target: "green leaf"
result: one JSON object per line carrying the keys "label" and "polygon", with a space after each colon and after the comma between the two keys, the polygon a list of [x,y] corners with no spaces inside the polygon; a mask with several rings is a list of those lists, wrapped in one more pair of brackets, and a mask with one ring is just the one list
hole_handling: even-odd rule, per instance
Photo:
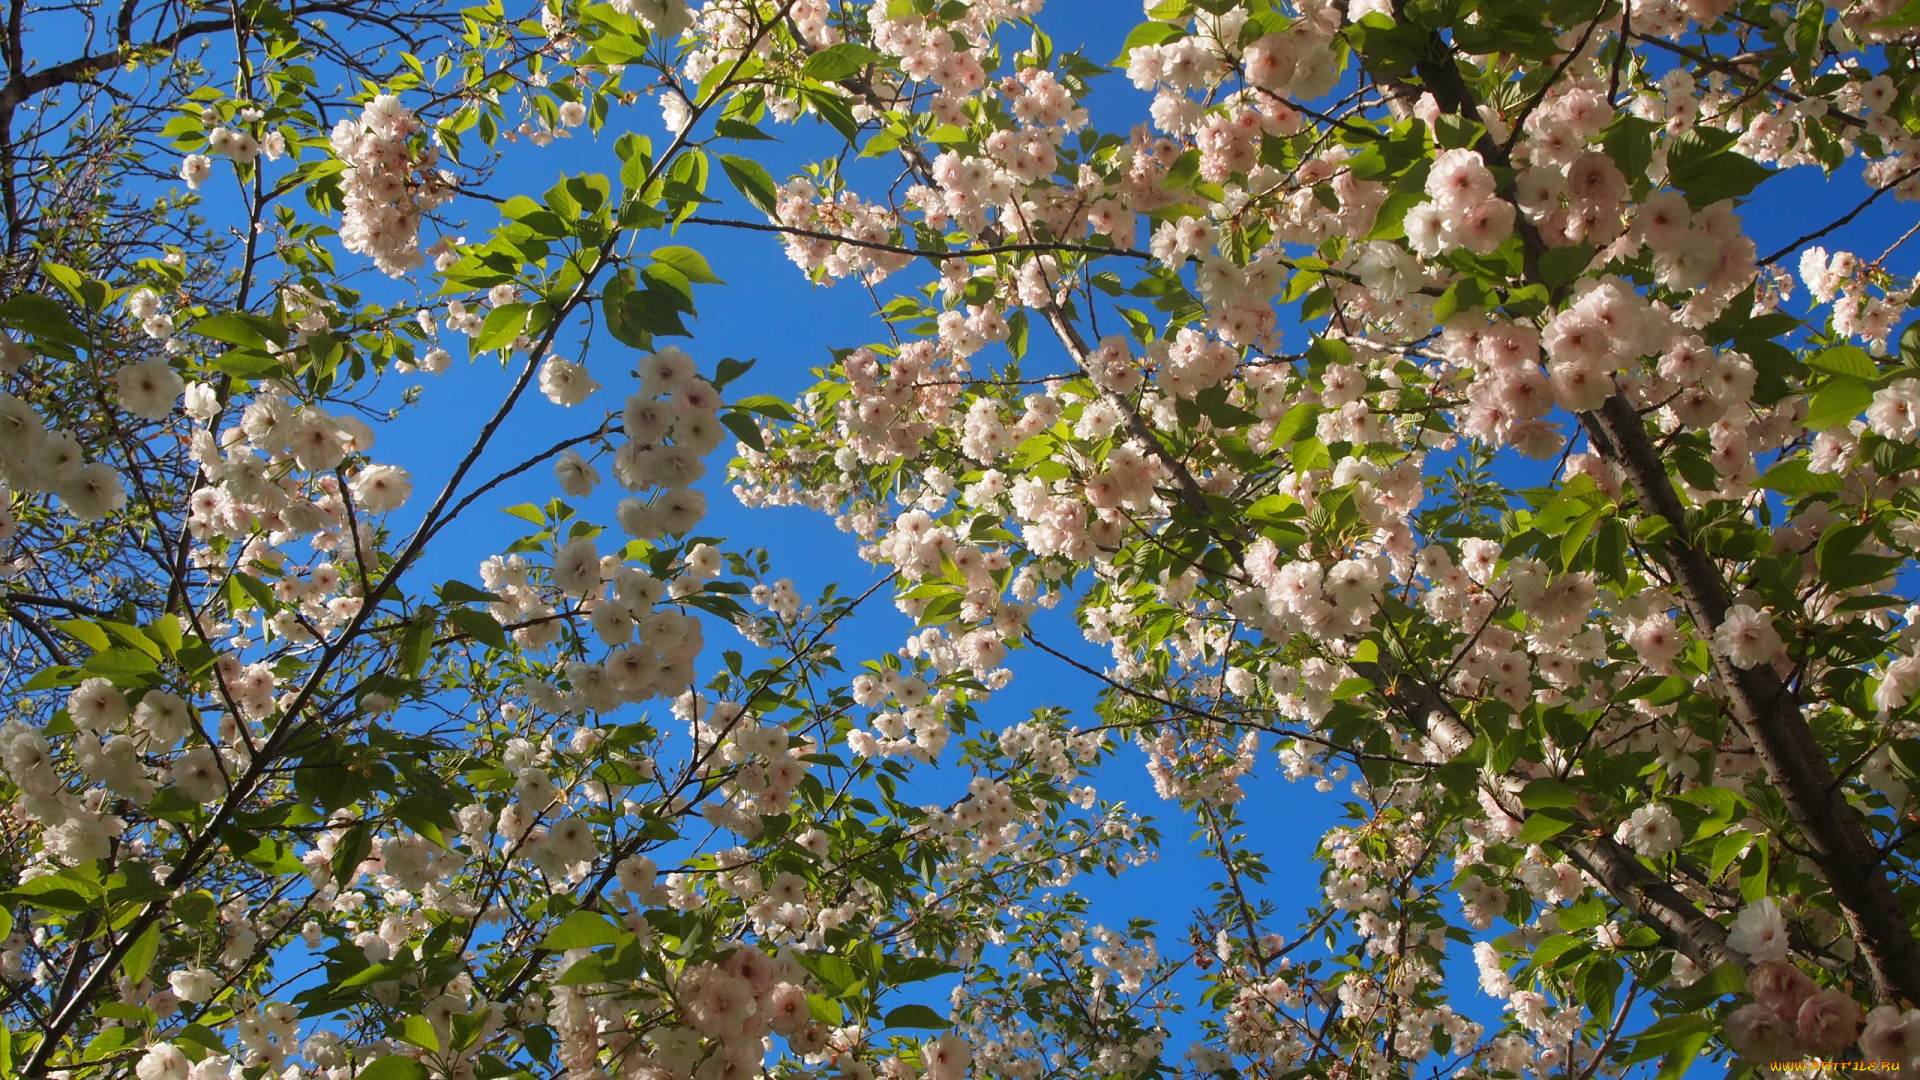
{"label": "green leaf", "polygon": [[360,865],[371,851],[372,838],[370,826],[363,822],[349,827],[337,846],[332,857],[335,883],[344,889],[352,882]]}
{"label": "green leaf", "polygon": [[842,42],[819,51],[808,57],[801,70],[804,77],[825,82],[834,82],[846,78],[883,59],[881,54],[869,47],[853,42]]}
{"label": "green leaf", "polygon": [[398,652],[399,670],[407,678],[416,678],[423,669],[431,653],[438,613],[436,609],[430,606],[421,608],[407,624],[402,632]]}
{"label": "green leaf", "polygon": [[253,380],[284,377],[285,367],[265,353],[243,348],[235,348],[215,359],[214,366],[218,371],[236,378]]}
{"label": "green leaf", "polygon": [[[1579,949],[1588,943],[1568,932],[1563,932],[1544,941],[1527,956],[1528,961],[1537,969],[1548,967],[1556,960],[1574,950]],[[1562,921],[1559,925],[1559,930],[1566,931],[1571,929],[1564,922],[1566,911],[1561,912]]]}
{"label": "green leaf", "polygon": [[908,1004],[890,1010],[886,1015],[883,1022],[884,1028],[906,1028],[942,1030],[952,1027],[952,1022],[928,1006],[919,1004]]}
{"label": "green leaf", "polygon": [[754,206],[769,217],[774,217],[777,200],[777,188],[769,171],[756,161],[732,155],[721,155],[722,166],[732,184]]}
{"label": "green leaf", "polygon": [[1661,1066],[1654,1080],[1682,1080],[1694,1064],[1703,1058],[1703,1053],[1710,1036],[1710,1031],[1704,1030],[1687,1035],[1678,1046],[1662,1060]]}
{"label": "green leaf", "polygon": [[143,651],[125,648],[115,648],[97,652],[87,659],[84,666],[86,671],[104,676],[137,675],[154,672],[157,667],[155,659]]}
{"label": "green leaf", "polygon": [[1709,868],[1710,880],[1717,880],[1735,860],[1743,854],[1751,840],[1749,834],[1742,832],[1730,832],[1721,835],[1716,842],[1710,857]]}
{"label": "green leaf", "polygon": [[793,421],[796,417],[786,402],[780,398],[769,394],[760,394],[742,398],[732,403],[734,407],[756,413],[780,421]]}
{"label": "green leaf", "polygon": [[757,361],[753,360],[742,361],[731,357],[725,357],[719,361],[712,382],[716,389],[722,389],[750,370]]}
{"label": "green leaf", "polygon": [[400,800],[393,808],[395,814],[408,826],[421,834],[430,836],[434,831],[442,829],[450,831],[457,828],[456,820],[447,804],[441,799],[424,794],[415,794]]}
{"label": "green leaf", "polygon": [[450,610],[447,614],[448,620],[475,639],[494,649],[504,650],[508,648],[508,637],[503,627],[490,613],[478,609],[461,607]]}
{"label": "green leaf", "polygon": [[576,911],[569,915],[542,938],[538,948],[549,951],[561,951],[619,943],[630,938],[632,933],[599,913],[588,911]]}
{"label": "green leaf", "polygon": [[737,119],[723,117],[715,122],[714,130],[716,137],[732,139],[736,141],[778,141],[776,137],[768,134],[754,125]]}
{"label": "green leaf", "polygon": [[[502,598],[497,594],[483,590],[459,580],[450,580],[440,585],[437,591],[442,601],[451,604],[460,604],[476,602],[497,602]],[[536,524],[540,523],[538,511],[534,510],[534,520]]]}
{"label": "green leaf", "polygon": [[189,1023],[182,1028],[177,1035],[175,1041],[183,1041],[192,1043],[211,1053],[223,1055],[228,1053],[227,1047],[217,1034],[210,1029],[198,1023]]}
{"label": "green leaf", "polygon": [[796,955],[802,966],[817,979],[830,996],[839,997],[849,989],[858,979],[851,966],[845,958],[834,954],[813,952],[804,952]]}
{"label": "green leaf", "polygon": [[159,941],[160,921],[155,921],[149,925],[126,952],[121,962],[122,970],[131,984],[137,985],[145,979],[155,960]]}
{"label": "green leaf", "polygon": [[1558,912],[1558,926],[1562,932],[1572,932],[1591,928],[1599,925],[1606,920],[1606,905],[1596,896],[1588,896]]}
{"label": "green leaf", "polygon": [[676,270],[690,282],[701,284],[725,284],[712,271],[706,259],[697,250],[682,246],[668,246],[653,250],[651,258]]}
{"label": "green leaf", "polygon": [[1579,997],[1594,1015],[1604,1016],[1612,1012],[1618,988],[1625,974],[1621,966],[1609,957],[1602,956],[1589,961],[1580,971],[1577,983]]}
{"label": "green leaf", "polygon": [[78,869],[67,869],[43,875],[21,882],[4,896],[9,906],[17,907],[23,903],[38,908],[76,912],[85,910],[104,893],[98,882],[82,875]]}
{"label": "green leaf", "polygon": [[730,408],[719,413],[720,421],[740,442],[760,453],[765,453],[767,449],[763,436],[752,416],[741,410]]}
{"label": "green leaf", "polygon": [[1427,200],[1423,191],[1397,191],[1390,195],[1382,204],[1376,214],[1368,238],[1372,239],[1397,240],[1405,237],[1404,218],[1412,208]]}
{"label": "green leaf", "polygon": [[1520,795],[1521,805],[1530,810],[1577,807],[1579,801],[1576,793],[1564,782],[1552,777],[1540,777],[1530,781]]}
{"label": "green leaf", "polygon": [[1595,256],[1595,251],[1590,245],[1576,244],[1571,246],[1546,249],[1539,257],[1540,274],[1543,282],[1550,290],[1558,290],[1578,278]]}
{"label": "green leaf", "polygon": [[1293,441],[1303,433],[1311,429],[1322,407],[1315,403],[1300,403],[1291,406],[1276,425],[1270,439],[1270,445],[1278,447],[1284,446]]}
{"label": "green leaf", "polygon": [[139,1037],[136,1029],[130,1026],[115,1026],[105,1028],[88,1043],[83,1055],[85,1061],[97,1061],[132,1045]]}
{"label": "green leaf", "polygon": [[1332,467],[1332,455],[1328,446],[1316,437],[1307,436],[1295,440],[1291,455],[1291,464],[1294,469],[1301,472],[1320,470]]}
{"label": "green leaf", "polygon": [[1540,843],[1556,836],[1570,828],[1575,823],[1571,817],[1544,811],[1529,814],[1515,842],[1523,846]]}
{"label": "green leaf", "polygon": [[110,648],[110,641],[105,630],[97,624],[81,619],[54,620],[53,625],[69,636],[95,650],[104,650]]}
{"label": "green leaf", "polygon": [[429,1073],[425,1066],[413,1058],[397,1055],[392,1055],[377,1059],[356,1074],[355,1080],[428,1080]]}
{"label": "green leaf", "polygon": [[88,675],[82,668],[65,665],[54,665],[38,672],[21,688],[26,691],[31,691],[76,686],[85,681]]}
{"label": "green leaf", "polygon": [[1179,26],[1169,22],[1151,21],[1139,24],[1129,33],[1118,55],[1109,66],[1124,67],[1135,49],[1146,46],[1158,46],[1185,36],[1185,31]]}
{"label": "green leaf", "polygon": [[488,312],[480,333],[473,338],[469,346],[470,350],[475,353],[490,351],[508,346],[526,330],[529,304],[524,302],[516,302],[501,305]]}
{"label": "green leaf", "polygon": [[821,994],[808,994],[807,999],[810,1015],[816,1020],[831,1025],[838,1026],[844,1023],[845,1010],[838,1000]]}
{"label": "green leaf", "polygon": [[412,1015],[401,1021],[399,1037],[404,1041],[431,1052],[438,1052],[440,1048],[440,1041],[431,1023],[424,1016]]}
{"label": "green leaf", "polygon": [[1835,374],[1865,380],[1876,379],[1880,373],[1877,365],[1865,350],[1853,345],[1839,345],[1806,359],[1808,366]]}
{"label": "green leaf", "polygon": [[829,90],[803,89],[802,96],[818,115],[851,143],[859,136],[859,122],[855,119],[849,106],[837,93]]}
{"label": "green leaf", "polygon": [[589,954],[570,965],[555,983],[561,986],[576,986],[607,982],[611,980],[606,959],[597,954]]}
{"label": "green leaf", "polygon": [[1897,30],[1920,26],[1920,0],[1909,0],[1897,13],[1867,25],[1872,29]]}
{"label": "green leaf", "polygon": [[1571,525],[1562,536],[1560,548],[1561,567],[1570,569],[1576,557],[1584,547],[1589,536],[1607,513],[1607,507],[1602,506],[1594,508]]}
{"label": "green leaf", "polygon": [[1707,809],[1713,819],[1729,820],[1746,805],[1739,795],[1728,789],[1711,785],[1704,785],[1687,792],[1676,795],[1676,799],[1698,805]]}
{"label": "green leaf", "polygon": [[1835,378],[1827,381],[1809,402],[1807,415],[1803,422],[1808,429],[1816,432],[1843,426],[1855,419],[1873,402],[1873,392],[1865,383],[1848,378]]}
{"label": "green leaf", "polygon": [[678,273],[668,268],[651,266],[643,275],[649,280],[645,290],[620,292],[617,296],[611,290],[606,300],[610,328],[619,336],[625,334],[672,336],[691,336],[681,318],[681,312],[691,309],[690,289],[683,285],[676,289],[663,287],[664,275]]}
{"label": "green leaf", "polygon": [[1815,548],[1815,564],[1823,576],[1839,572],[1866,541],[1873,536],[1873,528],[1870,524],[1855,524],[1830,526],[1821,536]]}
{"label": "green leaf", "polygon": [[1822,577],[1826,584],[1836,590],[1851,589],[1886,581],[1894,576],[1906,563],[1902,557],[1855,554],[1829,569],[1823,570]]}
{"label": "green leaf", "polygon": [[192,333],[234,345],[263,350],[269,342],[283,347],[289,339],[285,328],[265,318],[247,313],[226,313],[209,316],[196,321],[189,329]]}
{"label": "green leaf", "polygon": [[[264,611],[272,611],[279,606],[274,597],[271,588],[258,578],[243,572],[235,572],[230,579],[231,584],[255,606]],[[234,603],[235,611],[245,606],[235,599]]]}
{"label": "green leaf", "polygon": [[332,984],[335,990],[356,988],[386,982],[397,982],[412,971],[409,967],[386,963],[375,963]]}
{"label": "green leaf", "polygon": [[1548,537],[1563,536],[1577,522],[1588,516],[1606,498],[1589,475],[1582,473],[1567,482],[1553,498],[1539,512],[1532,524]]}
{"label": "green leaf", "polygon": [[645,179],[651,164],[651,141],[644,136],[633,134],[626,134],[617,139],[615,145],[616,155],[622,163],[620,177],[623,184],[629,190],[638,188]]}
{"label": "green leaf", "polygon": [[51,298],[30,293],[20,293],[0,302],[0,321],[15,329],[32,335],[38,339],[62,342],[69,345],[82,346],[87,344],[87,335],[74,324],[63,306]]}
{"label": "green leaf", "polygon": [[1805,460],[1797,458],[1779,462],[1772,467],[1760,478],[1760,486],[1765,489],[1792,496],[1840,490],[1845,484],[1839,473],[1820,473],[1812,471]]}
{"label": "green leaf", "polygon": [[99,311],[105,306],[109,293],[106,283],[88,277],[70,267],[50,262],[42,262],[40,267],[43,274],[55,283],[75,302],[93,311]]}
{"label": "green leaf", "polygon": [[1685,194],[1691,207],[1700,208],[1727,198],[1739,198],[1751,192],[1758,184],[1774,174],[1773,170],[1732,149],[1738,138],[1737,133],[1696,125],[1668,143],[1668,183]]}

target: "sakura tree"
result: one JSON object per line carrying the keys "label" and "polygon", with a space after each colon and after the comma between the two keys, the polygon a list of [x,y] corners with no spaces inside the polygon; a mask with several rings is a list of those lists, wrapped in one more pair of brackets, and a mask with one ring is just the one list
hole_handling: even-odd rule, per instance
{"label": "sakura tree", "polygon": [[[706,1078],[759,1073],[769,1059],[855,1062],[903,1053],[929,1075],[958,1078],[970,1053],[947,1019],[899,989],[954,972],[969,920],[924,918],[942,903],[964,914],[1139,857],[1146,837],[1111,807],[1071,802],[1057,777],[1103,756],[1103,741],[1039,719],[996,742],[948,752],[974,784],[940,806],[907,800],[899,768],[846,753],[850,693],[828,636],[866,597],[829,595],[807,604],[756,555],[702,536],[704,458],[744,421],[722,395],[743,366],[669,345],[712,273],[699,252],[658,235],[697,195],[706,160],[687,133],[620,140],[621,176],[569,176],[538,202],[488,189],[506,141],[536,151],[562,133],[597,128],[621,92],[553,73],[585,61],[573,14],[520,25],[495,8],[453,13],[356,3],[219,12],[46,10],[11,26],[10,147],[3,452],[7,715],[0,741],[8,811],[0,1072],[11,1075],[463,1077],[648,1070]],[[464,430],[432,433],[452,454],[433,492],[383,449],[441,381],[463,376],[502,391]],[[672,10],[601,11],[619,35],[593,48],[674,71]],[[456,577],[439,556],[532,472],[546,495],[506,509],[520,528]],[[686,103],[690,123],[720,123],[752,76],[736,56]],[[580,415],[550,448],[502,445],[518,415]],[[452,214],[470,209],[513,255],[458,239]],[[173,144],[163,182],[136,162],[155,141]],[[710,625],[750,647],[708,652]],[[948,693],[950,723],[963,727],[969,702]],[[606,472],[625,496],[589,501]],[[70,61],[27,60],[71,44]]]}
{"label": "sakura tree", "polygon": [[[1920,1074],[1912,561],[1920,542],[1920,333],[1904,333],[1903,241],[1849,227],[1920,195],[1914,9],[1883,3],[1154,0],[1113,62],[1066,48],[1085,29],[1029,0],[635,0],[442,10],[351,0],[302,7],[17,9],[0,96],[0,191],[7,216],[0,452],[7,690],[3,1070],[35,1077],[727,1080],[732,1077],[1567,1076],[1678,1074],[1704,1054],[1756,1069],[1846,1060]],[[749,365],[704,354],[685,320],[720,279],[694,244],[702,228],[761,232],[816,284],[871,293],[879,333],[849,325],[814,389],[789,404],[756,392]],[[1113,798],[1143,763],[1153,790],[1218,863],[1190,928],[1104,925],[1074,881],[1150,858],[1159,834]],[[881,580],[807,601],[764,549],[700,535],[711,498],[829,513]],[[1345,798],[1313,868],[1270,867],[1249,792],[1278,775]],[[499,389],[457,432],[431,488],[386,449],[455,381]],[[1053,664],[1106,688],[1084,711],[1007,716],[992,695]],[[894,654],[841,657],[834,634],[885,593],[918,627]],[[620,164],[520,193],[510,166],[592,139]],[[444,559],[503,509],[518,523],[467,576],[443,576]],[[788,178],[756,155],[776,133],[822,147],[818,164]],[[1275,910],[1267,876],[1318,876],[1310,911]],[[1793,220],[1791,244],[1763,253],[1747,231],[1757,215]],[[1816,169],[1851,201],[1808,208]],[[733,442],[728,495],[707,460]]]}

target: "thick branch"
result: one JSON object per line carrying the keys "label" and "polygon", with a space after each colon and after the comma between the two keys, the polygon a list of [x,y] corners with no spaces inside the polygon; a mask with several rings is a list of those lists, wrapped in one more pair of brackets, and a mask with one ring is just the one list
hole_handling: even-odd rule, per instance
{"label": "thick branch", "polygon": [[[1631,851],[1602,831],[1569,840],[1566,834],[1551,843],[1641,921],[1658,932],[1664,942],[1708,972],[1728,962],[1746,964],[1726,946],[1727,930],[1671,885],[1651,872]],[[1459,726],[1450,703],[1437,690],[1409,677],[1389,672],[1377,663],[1349,662],[1357,674],[1391,690],[1390,696],[1413,726],[1443,745],[1450,741],[1449,732],[1438,730],[1444,724]],[[1515,796],[1495,787],[1491,792],[1503,810],[1517,819],[1524,821],[1528,813]],[[1454,738],[1467,734],[1463,726]]]}
{"label": "thick branch", "polygon": [[[1712,660],[1720,683],[1726,687],[1733,715],[1746,734],[1840,906],[1872,976],[1875,1001],[1920,1000],[1920,952],[1885,875],[1874,873],[1878,851],[1869,843],[1857,813],[1847,805],[1826,758],[1784,682],[1769,667],[1737,668],[1716,652]],[[1729,590],[1716,563],[1694,544],[1685,524],[1684,508],[1642,420],[1624,395],[1617,392],[1600,411],[1582,417],[1603,457],[1624,469],[1644,511],[1663,516],[1674,529],[1659,549],[1699,633],[1709,636],[1719,627],[1730,604]],[[1445,41],[1435,34],[1430,43],[1434,59],[1420,60],[1417,71],[1442,108],[1468,120],[1477,119],[1476,103]],[[1522,215],[1518,227],[1524,244],[1526,277],[1537,282],[1542,240]],[[1484,136],[1475,145],[1488,165],[1510,166],[1506,151]]]}
{"label": "thick branch", "polygon": [[1111,247],[1062,241],[1043,241],[994,244],[982,247],[939,250],[905,246],[866,240],[846,235],[779,224],[730,219],[716,219],[693,216],[682,224],[719,226],[805,237],[865,249],[939,260],[1010,253],[1050,253],[1061,252],[1121,256],[1146,261],[1154,258],[1150,253],[1131,248]]}
{"label": "thick branch", "polygon": [[[1844,914],[1873,980],[1875,1001],[1920,1000],[1920,950],[1885,875],[1874,871],[1880,858],[1843,793],[1790,688],[1768,664],[1740,669],[1715,649],[1711,653],[1717,680],[1726,690],[1731,713],[1749,740]],[[1618,392],[1599,411],[1584,418],[1604,456],[1623,467],[1643,511],[1660,515],[1673,529],[1659,548],[1698,633],[1710,636],[1722,623],[1732,600],[1718,566],[1693,542],[1683,507],[1660,454],[1630,402]]]}

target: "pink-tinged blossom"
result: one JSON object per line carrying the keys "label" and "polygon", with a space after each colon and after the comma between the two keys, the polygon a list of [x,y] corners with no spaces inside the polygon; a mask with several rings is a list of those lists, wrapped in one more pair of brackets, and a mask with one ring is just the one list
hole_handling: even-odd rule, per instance
{"label": "pink-tinged blossom", "polygon": [[139,1060],[135,1070],[139,1080],[188,1080],[192,1065],[182,1050],[171,1043],[154,1044]]}
{"label": "pink-tinged blossom", "polygon": [[385,273],[396,278],[424,262],[419,243],[419,226],[426,212],[451,200],[454,192],[452,178],[438,170],[438,148],[430,141],[422,141],[416,150],[415,140],[425,127],[394,95],[380,95],[367,104],[358,118],[342,118],[331,132],[331,148],[346,168],[340,182],[345,202],[340,238],[346,250],[368,256]]}
{"label": "pink-tinged blossom", "polygon": [[1905,705],[1911,699],[1916,688],[1920,688],[1920,658],[1913,655],[1904,655],[1890,662],[1882,672],[1881,681],[1875,690],[1873,700],[1876,708],[1882,716]]}
{"label": "pink-tinged blossom", "polygon": [[1746,990],[1760,1004],[1772,1010],[1783,1019],[1794,1020],[1798,1015],[1802,1006],[1819,988],[1813,980],[1788,960],[1765,960],[1756,964],[1748,973],[1746,980]]}
{"label": "pink-tinged blossom", "polygon": [[599,471],[574,449],[568,449],[557,459],[554,468],[556,479],[563,492],[574,497],[588,497],[601,479]]}
{"label": "pink-tinged blossom", "polygon": [[947,1033],[923,1045],[921,1055],[922,1061],[926,1068],[927,1080],[962,1080],[967,1074],[972,1055],[964,1040],[955,1033]]}
{"label": "pink-tinged blossom", "polygon": [[1920,1009],[1911,1008],[1904,1011],[1893,1005],[1880,1005],[1870,1011],[1858,1041],[1863,1058],[1868,1061],[1896,1063],[1910,1070],[1920,1067]]}
{"label": "pink-tinged blossom", "polygon": [[125,697],[108,679],[96,677],[85,680],[68,695],[67,705],[69,717],[74,727],[82,731],[109,731],[117,729],[128,717],[129,709]]}
{"label": "pink-tinged blossom", "polygon": [[55,490],[67,510],[82,521],[97,521],[124,507],[127,501],[126,491],[119,476],[112,467],[101,461],[82,466],[68,474],[56,485]]}
{"label": "pink-tinged blossom", "polygon": [[196,190],[209,179],[211,171],[211,159],[202,154],[189,154],[183,160],[179,170],[180,177],[187,185],[189,189]]}
{"label": "pink-tinged blossom", "polygon": [[1797,1012],[1797,1033],[1800,1041],[1810,1053],[1824,1056],[1838,1053],[1854,1043],[1864,1021],[1864,1010],[1851,996],[1836,988],[1827,988],[1818,991],[1806,999]]}
{"label": "pink-tinged blossom", "polygon": [[130,412],[145,419],[160,420],[169,416],[185,389],[185,382],[163,358],[153,358],[122,366],[115,377],[120,406]]}
{"label": "pink-tinged blossom", "polygon": [[1676,850],[1685,839],[1685,834],[1679,820],[1664,803],[1637,808],[1617,829],[1615,839],[1626,844],[1642,857],[1658,859]]}
{"label": "pink-tinged blossom", "polygon": [[1477,152],[1463,148],[1444,151],[1433,162],[1425,187],[1426,193],[1444,208],[1463,210],[1478,204],[1495,193],[1495,180]]}
{"label": "pink-tinged blossom", "polygon": [[1885,438],[1902,442],[1914,442],[1920,435],[1920,379],[1903,378],[1875,392],[1865,414],[1869,429]]}
{"label": "pink-tinged blossom", "polygon": [[1851,272],[1850,255],[1841,252],[1830,260],[1826,249],[1817,246],[1806,249],[1801,255],[1798,266],[1800,275],[1813,299],[1820,303],[1830,303]]}
{"label": "pink-tinged blossom", "polygon": [[1789,944],[1786,921],[1777,901],[1769,896],[1743,907],[1730,929],[1727,942],[1730,947],[1756,961],[1776,961],[1786,959]]}
{"label": "pink-tinged blossom", "polygon": [[1612,159],[1602,152],[1590,151],[1574,161],[1567,171],[1567,196],[1575,204],[1590,204],[1603,207],[1617,207],[1625,197],[1627,189],[1626,179]]}
{"label": "pink-tinged blossom", "polygon": [[212,970],[204,968],[190,968],[171,972],[166,980],[171,990],[180,1000],[192,1003],[206,1003],[221,989],[222,981]]}
{"label": "pink-tinged blossom", "polygon": [[1633,231],[1656,253],[1672,252],[1679,248],[1687,236],[1692,214],[1684,196],[1670,188],[1651,193],[1634,212]]}
{"label": "pink-tinged blossom", "polygon": [[1481,941],[1474,944],[1473,953],[1479,973],[1479,984],[1483,992],[1493,997],[1503,1000],[1511,996],[1516,988],[1502,965],[1500,953],[1491,942]]}
{"label": "pink-tinged blossom", "polygon": [[568,407],[579,404],[602,386],[591,378],[584,366],[556,356],[549,356],[543,363],[539,373],[540,389],[555,404]]}
{"label": "pink-tinged blossom", "polygon": [[1429,258],[1440,255],[1453,246],[1448,214],[1445,208],[1437,202],[1423,202],[1408,210],[1402,224],[1410,244],[1418,255]]}
{"label": "pink-tinged blossom", "polygon": [[1498,197],[1488,197],[1462,211],[1451,230],[1455,240],[1469,251],[1483,255],[1490,254],[1512,235],[1516,219],[1514,205]]}
{"label": "pink-tinged blossom", "polygon": [[1715,629],[1713,639],[1717,651],[1737,667],[1750,668],[1768,661],[1783,648],[1783,642],[1774,626],[1772,613],[1741,604],[1728,609],[1720,626]]}
{"label": "pink-tinged blossom", "polygon": [[1685,646],[1686,640],[1669,615],[1661,613],[1636,622],[1629,627],[1626,637],[1645,665],[1656,671],[1665,671],[1672,660]]}
{"label": "pink-tinged blossom", "polygon": [[592,538],[582,536],[570,541],[556,553],[552,572],[554,586],[570,596],[584,596],[598,586],[601,579],[599,554]]}
{"label": "pink-tinged blossom", "polygon": [[1761,1063],[1796,1061],[1803,1057],[1805,1052],[1798,1040],[1795,1023],[1758,1004],[1749,1004],[1734,1011],[1726,1021],[1725,1034],[1728,1044],[1743,1058],[1750,1062]]}
{"label": "pink-tinged blossom", "polygon": [[412,488],[410,473],[396,465],[367,465],[355,473],[350,485],[355,502],[364,513],[383,513],[399,508],[410,496]]}

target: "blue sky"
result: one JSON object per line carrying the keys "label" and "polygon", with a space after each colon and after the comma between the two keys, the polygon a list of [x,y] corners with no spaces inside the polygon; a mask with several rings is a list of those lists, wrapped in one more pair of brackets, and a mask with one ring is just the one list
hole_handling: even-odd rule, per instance
{"label": "blue sky", "polygon": [[[730,400],[762,392],[791,399],[817,382],[810,370],[831,360],[828,350],[886,339],[871,296],[855,281],[815,289],[786,258],[781,240],[770,234],[688,225],[676,235],[644,238],[640,251],[674,242],[699,249],[727,285],[699,287],[692,339],[674,339],[709,375],[722,356],[757,360],[754,368],[727,389]],[[1125,800],[1136,813],[1162,818],[1163,846],[1159,861],[1112,879],[1085,875],[1074,883],[1091,901],[1092,920],[1117,928],[1139,917],[1159,922],[1163,955],[1182,955],[1189,915],[1212,898],[1203,885],[1218,876],[1177,805],[1157,800],[1138,752],[1128,747],[1097,778],[1103,798]],[[790,577],[808,599],[835,582],[843,594],[860,593],[881,575],[855,555],[855,540],[818,512],[794,508],[746,509],[720,487],[732,441],[709,460],[707,520],[698,532],[728,538],[728,548],[767,547],[775,577]],[[386,428],[374,456],[414,472],[419,499],[439,489],[469,435],[496,405],[511,379],[489,358],[467,367],[456,348],[456,366],[444,376],[415,376],[425,392],[404,423]],[[1264,767],[1243,811],[1273,872],[1264,891],[1281,913],[1270,928],[1284,934],[1318,894],[1318,867],[1311,858],[1318,836],[1337,819],[1339,794],[1317,797],[1309,784],[1289,785]],[[594,421],[583,410],[615,408],[633,385],[627,373],[640,356],[600,329],[591,354],[579,355],[576,339],[563,334],[555,351],[584,361],[608,390],[570,411],[529,393],[474,476],[491,476],[484,464],[506,467]],[[630,110],[616,110],[598,137],[582,129],[544,149],[511,145],[491,187],[492,194],[540,193],[564,173],[619,171],[611,143],[627,129],[647,135],[662,147],[668,137],[650,100]],[[464,527],[443,532],[432,558],[415,572],[418,583],[477,578],[477,564],[528,528],[495,508],[557,495],[549,469],[538,468],[468,510]],[[1088,724],[1100,682],[1031,649],[1010,654],[1013,683],[980,709],[985,723],[1011,726],[1043,706],[1065,706]],[[1060,53],[1077,49],[1096,63],[1114,58],[1138,11],[1132,3],[1054,0],[1041,19]],[[720,144],[715,150],[759,157],[778,178],[833,150],[834,133],[808,121],[790,126],[763,125],[783,143]],[[879,596],[835,638],[848,666],[897,650],[915,625]],[[1096,126],[1126,128],[1144,114],[1145,99],[1117,72],[1096,101]],[[1039,627],[1048,643],[1100,668],[1103,651],[1082,643],[1065,607],[1043,615]],[[1067,372],[1073,366],[1055,342],[1036,332],[1023,373]],[[716,169],[708,194],[728,200],[702,215],[760,220],[758,213],[732,192]],[[581,507],[589,519],[608,524],[619,494],[610,480]],[[716,625],[709,628],[709,663],[717,663],[719,649],[740,647],[732,632]],[[883,191],[898,167],[868,161],[861,176]],[[918,266],[881,285],[881,298],[928,275]],[[915,801],[933,803],[951,796],[949,775]],[[463,232],[478,239],[491,224],[481,206]],[[1168,1050],[1177,1056],[1197,1033],[1176,1029]]]}

